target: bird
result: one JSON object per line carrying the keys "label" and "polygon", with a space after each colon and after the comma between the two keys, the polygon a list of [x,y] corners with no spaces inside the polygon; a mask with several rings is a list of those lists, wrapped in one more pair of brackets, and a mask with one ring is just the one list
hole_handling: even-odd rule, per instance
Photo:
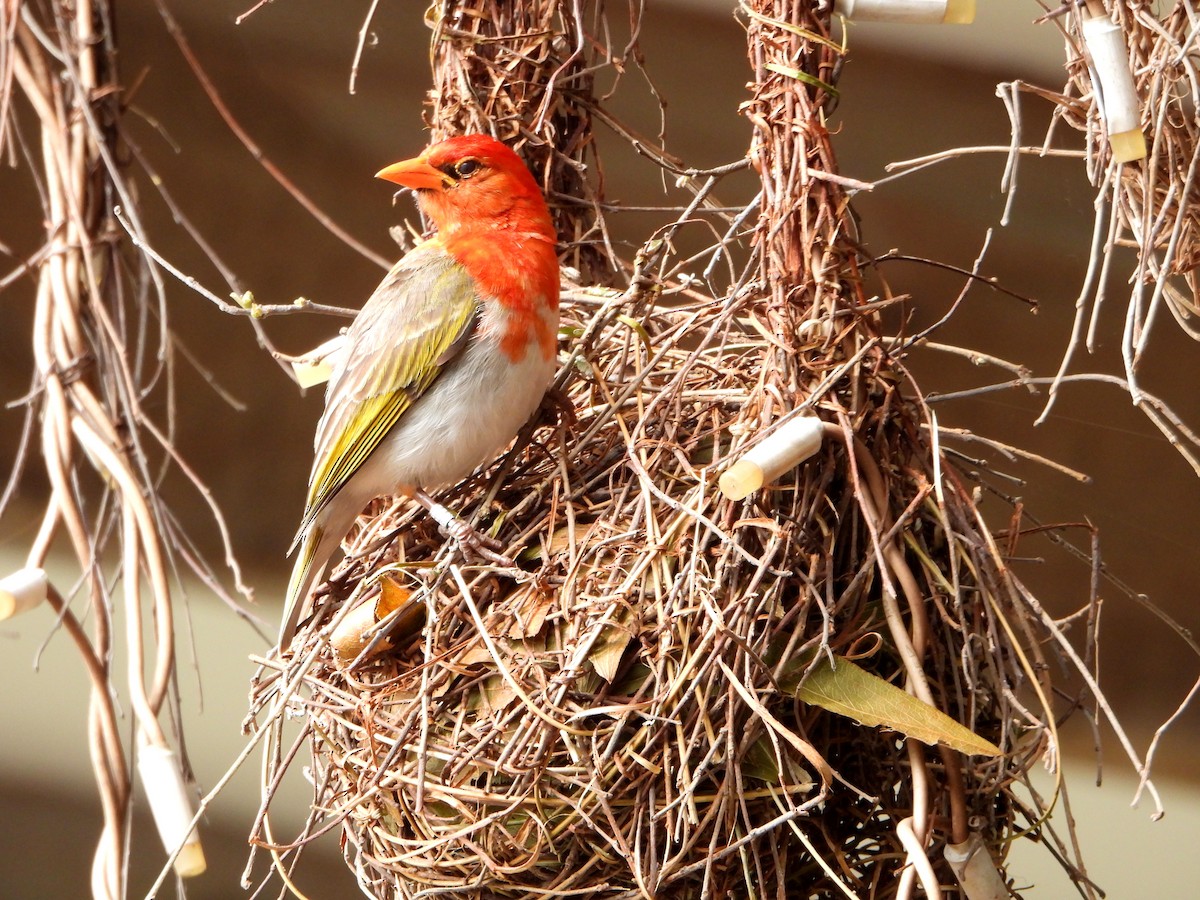
{"label": "bird", "polygon": [[559,311],[559,275],[556,234],[542,190],[520,156],[507,145],[485,134],[466,134],[435,142],[416,157],[385,167],[375,176],[410,189],[434,232],[395,263],[352,322],[327,387],[324,411],[316,428],[313,462],[303,516],[289,554],[299,548],[287,590],[278,647],[289,647],[311,590],[364,506],[379,495],[405,495],[419,503],[464,550],[498,563],[512,563],[495,552],[470,525],[430,497],[427,491],[456,482],[499,455],[538,408],[556,370]]}

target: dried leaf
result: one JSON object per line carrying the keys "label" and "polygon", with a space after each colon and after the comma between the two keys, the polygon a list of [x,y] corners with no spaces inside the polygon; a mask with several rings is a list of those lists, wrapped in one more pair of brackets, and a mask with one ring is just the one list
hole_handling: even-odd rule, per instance
{"label": "dried leaf", "polygon": [[521,553],[521,559],[536,560],[551,559],[571,545],[571,529],[565,525],[556,530],[549,538],[539,545],[528,548]]}
{"label": "dried leaf", "polygon": [[979,736],[942,712],[842,657],[834,657],[837,666],[831,665],[827,657],[822,657],[805,679],[795,687],[795,695],[805,702],[871,726],[884,726],[930,745],[941,743],[965,754],[999,756],[1003,753],[996,745]]}
{"label": "dried leaf", "polygon": [[425,603],[419,599],[414,599],[413,592],[388,574],[379,579],[381,591],[375,605],[375,616],[377,621],[381,621],[397,610],[403,608],[389,632],[390,639],[395,644],[399,644],[419,631],[424,621],[425,613]]}
{"label": "dried leaf", "polygon": [[589,659],[595,672],[607,682],[611,682],[619,667],[626,647],[632,638],[632,634],[628,628],[621,625],[616,625],[605,628],[595,643]]}
{"label": "dried leaf", "polygon": [[490,662],[494,659],[491,653],[483,641],[476,639],[464,648],[455,659],[455,665],[465,667]]}
{"label": "dried leaf", "polygon": [[555,597],[550,593],[539,589],[536,585],[530,585],[526,596],[517,604],[513,614],[513,622],[506,633],[509,637],[517,639],[531,637],[539,633],[555,601]]}
{"label": "dried leaf", "polygon": [[479,698],[484,709],[492,712],[506,709],[516,698],[516,694],[500,674],[493,674],[482,680],[479,691]]}

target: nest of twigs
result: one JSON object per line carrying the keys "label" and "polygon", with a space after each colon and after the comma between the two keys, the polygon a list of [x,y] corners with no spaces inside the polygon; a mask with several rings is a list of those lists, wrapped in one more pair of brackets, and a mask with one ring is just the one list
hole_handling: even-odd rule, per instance
{"label": "nest of twigs", "polygon": [[[648,144],[638,146],[692,194],[628,263],[607,257],[630,284],[623,292],[565,286],[557,391],[506,456],[442,498],[517,555],[517,570],[470,565],[406,502],[378,503],[347,542],[348,554],[289,649],[262,661],[251,710],[276,728],[266,767],[264,812],[254,836],[288,878],[294,851],[334,827],[364,891],[375,897],[907,896],[918,876],[931,894],[954,880],[941,856],[947,844],[982,843],[982,859],[1000,864],[1019,828],[1044,831],[1045,804],[1018,784],[1034,761],[1056,749],[1046,649],[1062,632],[1005,566],[1018,538],[991,535],[976,508],[975,487],[939,446],[939,433],[865,293],[847,200],[821,116],[839,45],[807,37],[826,27],[807,4],[746,3],[755,92],[744,110],[756,132],[748,159],[715,171],[682,170]],[[869,681],[901,688],[1002,752],[970,756],[936,734],[920,738],[863,703],[838,705],[811,688],[817,675],[851,667]],[[724,497],[715,483],[729,463],[788,419],[802,414],[823,420],[824,444],[808,462],[741,502]],[[542,117],[493,93],[547,99],[537,88],[561,70],[532,68],[514,89],[502,79],[438,101],[456,113],[502,108],[509,134],[569,135],[571,116],[546,99]],[[504,38],[477,34],[497,9],[482,0],[436,33],[462,41],[453,71],[494,72],[541,57],[504,51]],[[271,797],[304,741],[312,752],[313,813],[300,834],[287,841],[269,826]],[[762,195],[733,210],[709,200],[723,173],[754,165],[763,179]],[[694,224],[715,242],[686,259],[676,255],[673,239]],[[594,192],[585,229],[563,227],[567,239],[605,229]],[[285,743],[279,723],[287,710],[300,714],[300,735]],[[360,641],[343,643],[344,622],[366,613]],[[551,152],[536,169],[545,184],[567,155]],[[578,42],[602,58],[601,42]]]}
{"label": "nest of twigs", "polygon": [[[760,364],[766,340],[751,323],[763,306],[750,300],[724,309],[706,298],[663,309],[637,289],[614,298],[574,291],[566,310],[563,381],[575,418],[551,415],[485,479],[461,486],[447,502],[479,498],[478,519],[521,553],[523,575],[457,563],[430,522],[402,503],[380,508],[349,542],[351,556],[288,656],[264,672],[255,706],[266,709],[304,674],[289,706],[302,710],[313,755],[314,808],[344,830],[346,855],[364,888],[375,897],[458,896],[715,896],[802,888],[818,896],[840,879],[858,896],[886,895],[906,856],[894,826],[912,815],[912,757],[899,736],[800,701],[796,686],[821,654],[847,657],[889,680],[905,671],[887,619],[897,614],[897,579],[915,579],[931,605],[917,641],[937,706],[1010,750],[1017,723],[1035,725],[1010,706],[1012,687],[1029,679],[1009,641],[1014,627],[1041,630],[970,517],[969,493],[951,476],[943,503],[933,495],[918,407],[900,398],[883,353],[865,353],[836,392],[830,391],[829,361],[816,342],[808,345],[805,392],[810,406],[860,436],[854,454],[835,438],[803,471],[742,504],[721,499],[713,476],[783,388]],[[957,788],[939,773],[919,789],[944,816],[968,814],[990,843],[1011,832],[1020,809],[1007,787],[1031,757],[1017,754],[968,768]],[[356,661],[340,658],[328,639],[338,622],[361,603],[382,614]],[[860,396],[866,416],[842,405],[848,395]]]}

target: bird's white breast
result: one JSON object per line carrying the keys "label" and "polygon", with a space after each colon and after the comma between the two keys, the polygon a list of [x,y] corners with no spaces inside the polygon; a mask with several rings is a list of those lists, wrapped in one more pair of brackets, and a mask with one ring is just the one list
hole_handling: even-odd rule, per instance
{"label": "bird's white breast", "polygon": [[[485,310],[479,330],[458,358],[451,362],[387,434],[356,475],[354,489],[367,499],[413,487],[431,489],[459,481],[479,466],[492,460],[513,438],[538,407],[557,366],[554,356],[546,359],[536,341],[530,341],[523,358],[513,363],[500,349],[499,337],[503,332],[507,313],[498,304],[490,303]],[[542,314],[553,334],[557,329],[557,310],[546,309]]]}

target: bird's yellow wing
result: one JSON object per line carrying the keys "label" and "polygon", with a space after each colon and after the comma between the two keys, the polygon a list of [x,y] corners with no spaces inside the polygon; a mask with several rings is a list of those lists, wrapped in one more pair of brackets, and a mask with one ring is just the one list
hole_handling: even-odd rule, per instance
{"label": "bird's yellow wing", "polygon": [[346,484],[391,428],[433,382],[444,367],[461,351],[473,333],[480,309],[476,287],[465,269],[433,241],[414,249],[392,268],[361,310],[347,333],[348,354],[342,367],[329,382],[325,412],[317,428],[314,460],[305,512],[298,534],[303,534],[324,505]]}

